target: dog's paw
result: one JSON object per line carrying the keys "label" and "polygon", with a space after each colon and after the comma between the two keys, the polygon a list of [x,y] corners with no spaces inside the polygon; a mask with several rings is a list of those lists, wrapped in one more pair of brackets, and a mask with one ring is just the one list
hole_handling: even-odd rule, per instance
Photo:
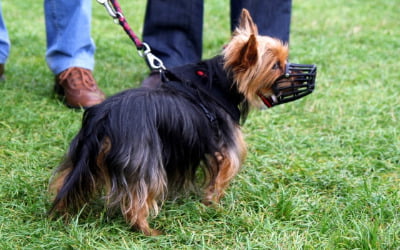
{"label": "dog's paw", "polygon": [[211,206],[216,205],[214,204],[216,203],[211,200],[203,200],[202,203],[203,204],[206,206],[210,207]]}
{"label": "dog's paw", "polygon": [[143,233],[147,236],[159,236],[165,234],[161,231],[156,229],[149,229],[148,231],[144,232]]}

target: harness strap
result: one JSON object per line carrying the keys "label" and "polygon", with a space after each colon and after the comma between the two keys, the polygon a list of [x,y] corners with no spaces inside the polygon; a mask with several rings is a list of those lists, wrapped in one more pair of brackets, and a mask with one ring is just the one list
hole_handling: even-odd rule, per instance
{"label": "harness strap", "polygon": [[202,93],[200,89],[196,85],[189,82],[182,82],[170,76],[170,77],[167,76],[163,78],[164,80],[165,87],[168,87],[180,92],[181,94],[186,96],[191,102],[199,106],[210,123],[215,133],[216,138],[220,137],[219,127],[218,123],[217,116],[214,112],[207,107],[207,101],[205,101]]}

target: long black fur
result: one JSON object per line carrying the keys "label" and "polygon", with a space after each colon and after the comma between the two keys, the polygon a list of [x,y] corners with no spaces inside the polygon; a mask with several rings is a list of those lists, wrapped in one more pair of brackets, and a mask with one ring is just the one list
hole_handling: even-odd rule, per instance
{"label": "long black fur", "polygon": [[[211,167],[216,160],[215,153],[234,142],[234,127],[239,124],[239,119],[247,114],[247,106],[242,95],[236,90],[236,86],[223,69],[222,58],[218,56],[210,60],[165,72],[163,84],[157,88],[140,88],[127,90],[109,98],[102,103],[87,109],[83,117],[82,128],[72,142],[65,162],[56,170],[59,173],[72,168],[54,200],[50,213],[62,202],[73,209],[78,209],[83,202],[87,202],[97,193],[102,192],[97,187],[104,184],[101,178],[104,174],[96,161],[103,144],[109,139],[111,146],[104,159],[107,174],[110,178],[109,200],[115,205],[122,200],[121,194],[130,194],[132,188],[139,192],[146,192],[144,184],[158,189],[179,190],[195,180],[197,168],[201,165],[208,176],[213,176],[216,171]],[[204,74],[194,74],[201,69]]]}

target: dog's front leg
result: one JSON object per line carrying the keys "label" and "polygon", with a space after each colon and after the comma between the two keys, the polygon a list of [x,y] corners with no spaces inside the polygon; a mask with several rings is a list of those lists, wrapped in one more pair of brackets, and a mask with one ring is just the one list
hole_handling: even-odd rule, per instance
{"label": "dog's front leg", "polygon": [[226,156],[226,155],[219,152],[216,152],[214,156],[216,161],[212,161],[211,166],[210,165],[212,171],[211,178],[209,183],[205,190],[203,202],[207,206],[218,203],[224,194],[224,189],[228,184],[231,178],[229,176],[233,174],[233,169],[234,167]]}
{"label": "dog's front leg", "polygon": [[212,161],[211,160],[212,164],[211,168],[214,174],[211,177],[209,184],[206,188],[203,203],[207,205],[218,203],[223,196],[226,189],[229,183],[236,175],[240,169],[241,165],[245,158],[246,154],[246,147],[241,131],[237,127],[235,135],[235,144],[220,151],[214,154],[216,161]]}

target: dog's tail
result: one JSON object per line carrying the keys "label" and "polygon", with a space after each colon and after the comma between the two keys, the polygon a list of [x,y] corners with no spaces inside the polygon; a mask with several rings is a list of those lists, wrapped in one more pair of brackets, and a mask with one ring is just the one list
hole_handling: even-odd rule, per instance
{"label": "dog's tail", "polygon": [[101,183],[96,183],[103,178],[98,178],[101,174],[101,169],[97,167],[96,161],[104,139],[102,137],[103,123],[90,120],[94,118],[101,119],[101,116],[92,115],[87,109],[83,118],[82,128],[70,144],[69,151],[64,161],[56,170],[50,184],[50,191],[56,194],[48,214],[51,215],[56,211],[62,212],[66,213],[70,211],[76,212],[96,194],[97,186]]}

